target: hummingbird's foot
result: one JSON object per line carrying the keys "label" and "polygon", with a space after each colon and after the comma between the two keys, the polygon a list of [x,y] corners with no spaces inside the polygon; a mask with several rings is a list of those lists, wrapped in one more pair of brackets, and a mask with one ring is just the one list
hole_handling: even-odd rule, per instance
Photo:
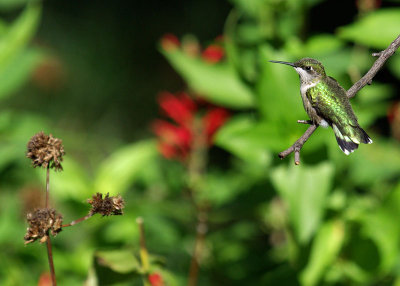
{"label": "hummingbird's foot", "polygon": [[306,124],[312,125],[313,124],[312,120],[298,120],[297,123]]}

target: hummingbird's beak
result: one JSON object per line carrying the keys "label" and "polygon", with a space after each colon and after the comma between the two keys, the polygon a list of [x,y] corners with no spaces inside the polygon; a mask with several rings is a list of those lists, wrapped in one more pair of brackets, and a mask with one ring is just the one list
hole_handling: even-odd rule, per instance
{"label": "hummingbird's beak", "polygon": [[268,62],[283,64],[288,65],[294,67],[295,67],[294,63],[287,62],[281,61],[270,61]]}

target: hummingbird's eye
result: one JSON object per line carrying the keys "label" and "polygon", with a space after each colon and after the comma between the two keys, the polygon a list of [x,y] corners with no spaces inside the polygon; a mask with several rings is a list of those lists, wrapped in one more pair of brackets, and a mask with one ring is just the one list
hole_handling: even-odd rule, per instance
{"label": "hummingbird's eye", "polygon": [[305,70],[310,71],[312,69],[311,66],[307,66],[306,65]]}

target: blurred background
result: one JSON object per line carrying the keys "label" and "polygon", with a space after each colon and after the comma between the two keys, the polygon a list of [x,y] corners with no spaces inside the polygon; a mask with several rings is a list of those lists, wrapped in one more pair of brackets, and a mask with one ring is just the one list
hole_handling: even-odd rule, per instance
{"label": "blurred background", "polygon": [[[65,229],[52,240],[58,285],[306,285],[400,285],[400,106],[399,101],[400,55],[392,56],[370,85],[365,87],[351,101],[360,123],[374,141],[372,145],[364,145],[347,157],[338,148],[331,129],[318,129],[301,150],[301,166],[294,166],[292,154],[282,161],[276,155],[292,145],[308,127],[295,123],[299,119],[307,119],[300,97],[298,75],[290,67],[272,64],[268,60],[295,61],[304,57],[316,58],[324,64],[327,74],[336,78],[346,90],[369,70],[375,59],[370,53],[384,50],[400,33],[400,0],[380,0],[335,1],[327,0],[125,1],[51,1],[1,0],[0,6],[0,169],[0,285],[49,285],[46,249],[38,241],[25,246],[23,238],[27,227],[26,214],[44,203],[45,169],[33,168],[25,156],[27,142],[36,132],[43,131],[63,140],[66,152],[62,172],[50,172],[51,205],[64,216],[64,224],[86,215],[89,210],[87,200],[97,192],[122,195],[127,203],[123,216],[103,217],[99,216]],[[146,245],[150,258],[150,267],[142,267],[137,217],[143,217]]]}

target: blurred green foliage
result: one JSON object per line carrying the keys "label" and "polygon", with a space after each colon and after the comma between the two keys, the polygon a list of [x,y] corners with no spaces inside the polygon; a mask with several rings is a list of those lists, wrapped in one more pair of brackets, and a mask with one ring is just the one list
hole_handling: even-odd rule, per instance
{"label": "blurred green foliage", "polygon": [[[391,101],[399,101],[400,55],[394,55],[372,85],[361,90],[352,103],[361,125],[369,132],[375,143],[360,148],[348,157],[341,152],[330,129],[319,129],[302,148],[302,165],[294,166],[291,156],[280,162],[276,154],[288,147],[307,129],[295,121],[307,118],[300,99],[298,76],[288,67],[271,64],[267,60],[293,61],[306,56],[316,58],[324,63],[328,74],[334,77],[346,88],[366,72],[374,61],[370,54],[373,50],[386,48],[400,31],[400,10],[383,1],[384,8],[364,9],[360,0],[352,22],[338,28],[333,32],[307,29],[318,6],[330,1],[314,0],[231,0],[232,9],[223,28],[223,47],[226,55],[222,62],[210,64],[201,57],[188,54],[181,48],[170,50],[158,48],[186,84],[189,91],[213,103],[232,109],[232,117],[218,132],[214,139],[215,146],[208,155],[209,163],[196,199],[210,204],[208,228],[202,258],[198,285],[400,285],[400,223],[400,152],[398,139],[391,136],[386,116]],[[150,253],[151,271],[160,273],[167,285],[185,285],[195,238],[196,209],[187,192],[189,177],[182,162],[166,160],[159,155],[155,139],[148,138],[133,142],[126,142],[104,155],[104,146],[115,146],[115,139],[106,137],[100,142],[52,123],[45,113],[24,111],[3,103],[26,84],[36,67],[51,57],[50,52],[32,41],[41,19],[41,3],[28,1],[0,1],[0,9],[19,11],[12,21],[0,20],[0,200],[2,204],[0,211],[0,285],[36,285],[40,275],[48,270],[45,248],[37,243],[25,247],[22,242],[26,225],[24,216],[43,195],[45,171],[32,169],[24,156],[26,143],[36,132],[43,130],[63,139],[66,151],[63,173],[51,173],[51,191],[53,204],[67,222],[87,214],[86,199],[96,192],[119,193],[126,199],[125,216],[108,218],[95,218],[62,231],[53,241],[57,279],[60,285],[128,285],[142,285],[143,272],[139,256],[139,231],[134,218],[144,217],[147,247]]]}

